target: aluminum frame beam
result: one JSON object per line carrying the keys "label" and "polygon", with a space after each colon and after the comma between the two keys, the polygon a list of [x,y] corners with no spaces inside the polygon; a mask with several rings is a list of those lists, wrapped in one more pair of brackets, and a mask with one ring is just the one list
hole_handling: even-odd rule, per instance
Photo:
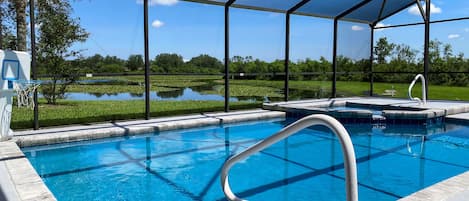
{"label": "aluminum frame beam", "polygon": [[148,120],[150,119],[150,109],[151,111],[150,104],[150,68],[149,47],[149,37],[148,16],[148,1],[144,0],[143,7],[144,5],[144,47],[145,71],[144,75],[145,79],[145,119]]}
{"label": "aluminum frame beam", "polygon": [[341,13],[334,18],[334,26],[333,35],[334,33],[333,40],[333,46],[332,67],[333,72],[332,83],[332,91],[331,98],[336,98],[337,94],[337,88],[336,84],[337,80],[337,49],[338,41],[337,43],[338,37],[338,20],[339,20],[349,14],[359,9],[367,4],[373,0],[364,0],[357,4],[351,8]]}
{"label": "aluminum frame beam", "polygon": [[374,53],[374,26],[370,25],[370,56],[369,71],[370,87],[370,91],[369,96],[373,96],[374,88],[374,75],[373,71]]}
{"label": "aluminum frame beam", "polygon": [[[3,18],[4,20],[3,16],[3,13],[0,12],[0,49],[3,49]],[[0,8],[1,10],[1,6]]]}
{"label": "aluminum frame beam", "polygon": [[285,51],[284,68],[285,73],[284,82],[284,101],[287,102],[289,101],[289,81],[290,73],[289,75],[290,69],[289,71],[290,55],[290,12],[287,12],[286,15],[285,30]]}
{"label": "aluminum frame beam", "polygon": [[426,14],[423,7],[422,6],[421,2],[419,1],[421,0],[416,0],[416,3],[422,17],[425,22],[427,19]]}
{"label": "aluminum frame beam", "polygon": [[[383,29],[392,28],[401,27],[410,26],[423,25],[426,23],[424,22],[419,22],[415,23],[401,24],[396,25],[392,25],[379,27],[375,27],[374,29]],[[428,23],[432,24],[456,21],[469,20],[469,17],[462,17],[460,18],[454,18],[441,20],[431,21]]]}
{"label": "aluminum frame beam", "polygon": [[225,43],[224,51],[225,57],[224,61],[225,79],[225,96],[224,111],[229,113],[230,109],[229,104],[230,94],[229,90],[230,90],[229,76],[230,76],[229,70],[230,58],[230,53],[229,51],[230,47],[229,26],[229,9],[231,5],[236,1],[234,0],[229,0],[224,6],[224,45]]}
{"label": "aluminum frame beam", "polygon": [[[233,8],[247,9],[261,11],[271,12],[284,14],[287,11],[278,9],[265,8],[254,6],[250,6],[233,4],[229,6]],[[208,0],[184,0],[182,1],[197,3],[201,3],[205,4],[210,5],[224,6],[226,3]],[[334,19],[334,17],[332,16],[328,16],[324,15],[301,12],[296,11],[291,13],[292,14],[304,16],[315,17],[329,19]],[[371,22],[367,21],[352,19],[342,19],[345,21],[361,23],[369,24]]]}
{"label": "aluminum frame beam", "polygon": [[289,71],[290,55],[290,20],[291,14],[304,5],[310,1],[311,0],[303,0],[291,8],[286,12],[285,31],[285,55],[284,64],[285,70],[284,68],[285,73],[284,84],[284,100],[286,103],[289,99],[289,79],[290,75]]}
{"label": "aluminum frame beam", "polygon": [[388,15],[385,16],[377,19],[377,20],[372,23],[372,24],[376,24],[381,21],[386,19],[404,10],[415,4],[415,2],[411,2],[405,6],[404,7],[393,12],[388,14]]}
{"label": "aluminum frame beam", "polygon": [[[37,80],[37,60],[36,41],[36,37],[35,32],[36,34],[35,19],[35,5],[34,0],[30,0],[29,2],[30,10],[30,29],[31,51],[31,62],[32,78],[33,80]],[[33,123],[33,127],[34,131],[39,129],[39,124],[38,95],[38,91],[36,88],[33,93],[34,110],[33,114],[34,118]]]}
{"label": "aluminum frame beam", "polygon": [[426,4],[426,9],[425,16],[426,14],[425,21],[425,30],[424,49],[424,77],[426,81],[425,84],[425,97],[424,98],[428,100],[428,94],[429,89],[428,87],[429,79],[428,74],[430,66],[429,50],[430,36],[430,19],[431,13],[431,0],[425,0]]}

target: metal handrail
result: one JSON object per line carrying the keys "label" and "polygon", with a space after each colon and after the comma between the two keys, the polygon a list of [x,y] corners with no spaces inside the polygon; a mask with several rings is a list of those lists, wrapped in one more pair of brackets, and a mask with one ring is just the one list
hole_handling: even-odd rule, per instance
{"label": "metal handrail", "polygon": [[308,127],[316,125],[322,125],[327,127],[332,130],[334,134],[336,134],[341,144],[342,150],[344,157],[344,161],[346,176],[346,191],[347,201],[357,201],[358,199],[356,161],[355,154],[352,142],[348,133],[341,123],[329,116],[321,114],[316,114],[305,117],[288,126],[277,133],[263,140],[248,148],[240,153],[233,156],[226,161],[221,172],[221,183],[225,196],[231,201],[244,201],[243,199],[239,198],[233,193],[229,184],[228,177],[229,171],[234,164],[252,155],[257,153],[274,144]]}
{"label": "metal handrail", "polygon": [[[416,101],[421,105],[425,105],[427,101],[426,98],[426,82],[425,78],[422,74],[418,74],[411,83],[408,90],[408,95],[411,100],[415,100]],[[423,102],[420,98],[414,97],[412,97],[412,89],[414,86],[419,77],[422,82],[422,96]]]}

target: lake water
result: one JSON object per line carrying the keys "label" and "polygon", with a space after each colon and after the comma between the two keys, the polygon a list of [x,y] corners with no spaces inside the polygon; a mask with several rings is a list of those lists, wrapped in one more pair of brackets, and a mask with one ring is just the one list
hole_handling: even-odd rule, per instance
{"label": "lake water", "polygon": [[[154,91],[150,93],[150,99],[153,100],[183,101],[192,100],[197,100],[220,101],[224,101],[224,96],[213,94],[203,94],[196,91],[190,88],[185,88],[185,89],[166,92],[154,92]],[[67,100],[92,101],[96,101],[119,100],[143,100],[145,97],[145,93],[126,93],[104,94],[100,94],[77,92],[70,92],[65,94]],[[239,101],[239,99],[231,96],[230,101]]]}
{"label": "lake water", "polygon": [[[215,94],[205,94],[201,92],[214,90],[214,82],[206,85],[183,88],[178,88],[172,91],[162,92],[151,92],[150,97],[151,100],[158,100],[181,101],[193,100],[224,101],[224,96]],[[93,101],[122,100],[142,100],[146,97],[144,93],[97,93],[75,92],[70,92],[66,94],[66,100]],[[290,100],[326,98],[331,96],[330,90],[321,87],[304,90],[294,89],[290,89]],[[236,97],[231,97],[230,101],[234,102],[239,101],[260,101],[264,102],[283,101],[283,97],[273,97],[251,96],[238,96]],[[79,83],[84,84],[101,84],[117,82],[119,80],[80,80]],[[355,96],[360,96],[360,94],[351,94],[340,91],[337,92],[338,97]],[[279,91],[280,95],[284,92]],[[364,94],[368,94],[368,92],[364,92]]]}

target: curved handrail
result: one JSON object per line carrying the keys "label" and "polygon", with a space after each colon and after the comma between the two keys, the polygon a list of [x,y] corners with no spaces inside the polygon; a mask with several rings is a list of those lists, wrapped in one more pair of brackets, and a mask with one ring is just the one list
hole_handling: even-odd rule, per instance
{"label": "curved handrail", "polygon": [[221,185],[226,197],[231,201],[245,201],[239,198],[233,193],[229,184],[228,177],[229,171],[234,164],[254,154],[259,152],[281,140],[286,138],[305,128],[315,125],[322,125],[327,127],[332,130],[334,134],[336,134],[341,144],[342,150],[344,157],[344,161],[346,176],[346,191],[347,201],[358,201],[356,160],[352,142],[348,133],[341,123],[329,116],[321,114],[316,114],[305,117],[288,126],[277,133],[263,140],[248,148],[240,153],[233,156],[227,160],[223,166],[221,173]]}
{"label": "curved handrail", "polygon": [[[418,74],[411,83],[408,90],[408,95],[411,100],[415,100],[415,101],[419,102],[420,105],[425,105],[427,101],[426,98],[426,82],[425,78],[422,74]],[[422,97],[423,101],[420,99],[416,97],[412,97],[412,89],[414,86],[419,77],[422,82]]]}

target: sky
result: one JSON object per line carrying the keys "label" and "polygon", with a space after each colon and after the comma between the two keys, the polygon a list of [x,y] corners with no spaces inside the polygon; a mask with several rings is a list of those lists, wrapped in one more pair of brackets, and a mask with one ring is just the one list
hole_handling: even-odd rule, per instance
{"label": "sky", "polygon": [[[182,55],[185,60],[203,54],[209,54],[222,60],[224,53],[224,8],[220,6],[210,5],[174,0],[150,0],[149,18],[150,30],[149,34],[150,56],[152,58],[161,53],[176,53]],[[85,43],[76,44],[74,48],[82,51],[82,55],[89,56],[96,54],[117,56],[124,59],[133,54],[143,54],[143,0],[114,0],[111,5],[108,0],[81,0],[72,2],[73,16],[79,18],[81,24],[91,35]],[[267,61],[283,59],[284,55],[285,25],[285,14],[230,8],[230,55],[249,56]],[[292,61],[303,60],[307,58],[318,59],[322,56],[330,60],[332,53],[333,29],[333,21],[329,19],[292,15],[291,20],[291,57]],[[338,53],[356,59],[369,57],[369,50],[370,30],[368,25],[348,22],[340,22],[339,28]],[[469,20],[454,22],[433,24],[430,37],[452,45],[455,53],[462,52],[469,56]],[[424,25],[401,28],[375,30],[375,39],[382,37],[387,37],[389,41],[400,44],[405,43],[418,50],[423,49]],[[437,20],[462,17],[467,17],[469,12],[469,0],[432,0],[431,20]],[[423,22],[418,10],[415,6],[401,12],[396,15],[381,22],[378,26],[392,25],[406,23]]]}

